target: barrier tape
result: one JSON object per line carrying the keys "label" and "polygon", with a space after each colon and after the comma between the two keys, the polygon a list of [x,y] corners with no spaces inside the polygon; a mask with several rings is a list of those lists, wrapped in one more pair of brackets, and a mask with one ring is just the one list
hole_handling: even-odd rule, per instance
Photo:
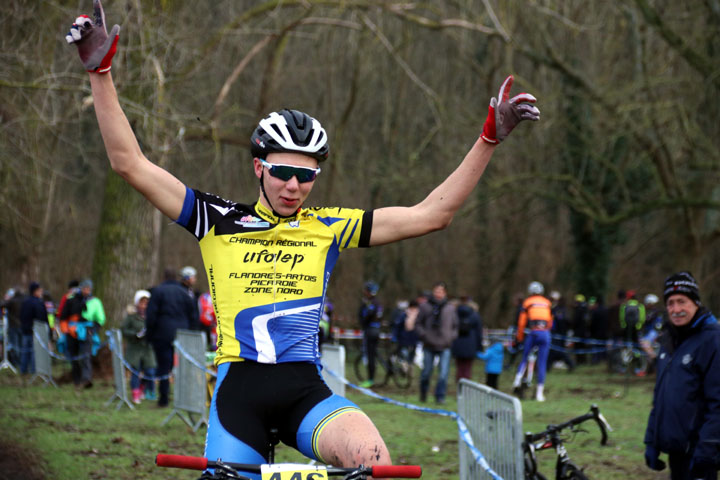
{"label": "barrier tape", "polygon": [[115,343],[115,339],[110,336],[109,339],[109,347],[112,353],[118,358],[119,358],[123,366],[132,374],[136,376],[142,380],[147,380],[154,381],[167,380],[173,376],[172,372],[166,375],[160,376],[151,376],[147,375],[142,372],[137,370],[131,365],[127,361],[118,351],[117,345]]}

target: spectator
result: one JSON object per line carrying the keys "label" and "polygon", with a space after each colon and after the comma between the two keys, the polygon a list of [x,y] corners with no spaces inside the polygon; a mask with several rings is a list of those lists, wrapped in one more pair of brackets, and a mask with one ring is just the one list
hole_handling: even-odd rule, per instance
{"label": "spectator", "polygon": [[[156,400],[153,378],[155,374],[156,362],[154,353],[146,338],[145,320],[147,307],[151,294],[146,290],[139,290],[135,292],[133,305],[128,308],[128,312],[121,326],[121,330],[125,343],[125,358],[133,369],[130,381],[133,402],[139,404],[143,398],[150,400]],[[144,377],[141,382],[140,374]]]}
{"label": "spectator", "polygon": [[178,329],[187,329],[194,330],[198,328],[197,303],[193,301],[186,288],[176,280],[176,270],[168,268],[164,273],[165,281],[152,289],[146,313],[146,334],[148,342],[152,345],[155,352],[157,365],[157,374],[159,378],[159,391],[158,406],[166,408],[169,404],[169,376],[172,370],[174,361],[174,348],[173,344]]}
{"label": "spectator", "polygon": [[194,288],[197,282],[197,270],[191,266],[184,266],[180,272],[180,283],[186,290],[188,294],[193,301],[198,311],[195,316],[199,320],[199,308],[200,306],[198,302],[201,292],[200,292]]}
{"label": "spectator", "polygon": [[570,330],[570,326],[564,298],[559,291],[551,291],[550,298],[552,303],[551,312],[553,320],[551,331],[551,348],[548,357],[548,371],[553,367],[560,368],[560,364],[571,371],[575,368],[575,364],[570,355],[566,346],[568,337]]}
{"label": "spectator", "polygon": [[68,322],[64,315],[63,316],[63,311],[67,303],[68,299],[77,293],[79,293],[79,281],[74,279],[68,283],[67,290],[62,296],[59,302],[57,310],[58,326],[60,335],[68,333]]}
{"label": "spectator", "polygon": [[498,386],[499,377],[503,369],[504,349],[503,345],[501,341],[494,341],[485,352],[479,351],[476,354],[478,359],[485,361],[486,385],[497,390]]}
{"label": "spectator", "polygon": [[524,343],[523,357],[518,367],[513,384],[513,392],[520,392],[522,379],[528,364],[528,357],[532,350],[537,347],[537,362],[536,366],[538,383],[535,398],[539,402],[545,401],[544,392],[544,386],[550,343],[550,332],[552,325],[551,301],[543,296],[544,287],[540,282],[534,281],[528,285],[528,296],[523,303],[523,309],[520,315],[517,332],[519,343],[523,341],[526,325],[530,331],[528,338]]}
{"label": "spectator", "polygon": [[457,336],[458,328],[457,312],[455,306],[447,300],[447,288],[444,282],[438,282],[433,287],[429,301],[421,305],[416,323],[418,336],[423,345],[423,366],[421,374],[420,393],[420,402],[426,401],[433,369],[435,358],[439,358],[439,370],[435,393],[436,404],[444,404],[446,395],[451,353],[451,345]]}
{"label": "spectator", "polygon": [[61,320],[67,322],[68,333],[66,337],[68,354],[71,358],[71,374],[76,388],[92,388],[92,367],[93,343],[99,344],[98,332],[100,327],[104,325],[106,319],[103,305],[99,298],[92,295],[93,283],[89,278],[79,282],[79,291],[67,299],[63,308]]}
{"label": "spectator", "polygon": [[646,464],[653,470],[663,470],[666,465],[659,457],[661,452],[668,454],[671,480],[699,479],[704,480],[716,479],[720,463],[720,356],[720,328],[715,317],[701,302],[698,284],[690,272],[684,271],[669,276],[664,283],[664,301],[670,318],[660,338],[661,347],[657,363],[657,376],[652,406],[644,439]]}
{"label": "spectator", "polygon": [[459,382],[461,378],[472,379],[472,364],[478,352],[482,352],[483,348],[483,330],[482,319],[467,297],[464,297],[456,308],[458,323],[458,334],[452,344],[451,351],[456,363],[456,382]]}
{"label": "spectator", "polygon": [[647,294],[644,298],[644,303],[646,310],[646,320],[642,335],[640,339],[640,344],[642,349],[648,357],[648,365],[646,373],[652,373],[655,369],[655,362],[657,358],[657,349],[656,342],[664,325],[666,318],[662,311],[658,307],[659,298],[654,294]]}
{"label": "spectator", "polygon": [[626,301],[626,291],[623,289],[619,289],[617,293],[615,302],[610,306],[608,308],[608,328],[613,341],[620,342],[624,340],[624,331],[620,326],[619,316],[620,306]]}
{"label": "spectator", "polygon": [[577,338],[574,345],[577,365],[586,363],[587,355],[587,345],[584,339],[588,338],[590,318],[590,313],[585,295],[581,294],[576,294],[574,298],[573,319],[573,336]]}
{"label": "spectator", "polygon": [[38,282],[32,282],[29,286],[29,296],[25,298],[21,306],[20,315],[21,326],[20,363],[20,370],[21,374],[35,374],[35,364],[33,343],[33,328],[34,322],[40,322],[48,324],[48,316],[43,297],[43,289]]}
{"label": "spectator", "polygon": [[377,357],[377,350],[380,337],[381,319],[383,312],[383,308],[377,298],[377,294],[379,287],[377,283],[368,280],[363,287],[361,305],[359,309],[359,322],[363,332],[363,342],[364,354],[367,360],[367,380],[363,381],[360,386],[368,389],[374,385]]}
{"label": "spectator", "polygon": [[514,310],[512,323],[508,329],[508,334],[512,339],[509,351],[510,353],[506,367],[509,368],[513,366],[518,355],[523,351],[523,347],[522,343],[519,343],[517,334],[520,315],[523,310],[522,306],[525,299],[524,293],[516,293],[514,296]]}
{"label": "spectator", "polygon": [[19,287],[9,289],[6,293],[3,306],[7,316],[8,328],[7,332],[8,336],[8,360],[18,368],[20,364],[20,357],[22,337],[22,330],[21,326],[20,313],[25,297],[20,288]]}
{"label": "spectator", "polygon": [[591,358],[591,363],[596,364],[605,360],[607,356],[606,351],[606,344],[609,336],[608,327],[608,318],[607,309],[603,303],[603,297],[592,297],[588,303],[590,311],[590,322],[589,326],[590,336],[594,341],[590,346],[593,351]]}
{"label": "spectator", "polygon": [[217,321],[211,296],[209,292],[204,292],[197,298],[200,328],[206,334],[206,343],[210,351],[216,351],[217,347]]}
{"label": "spectator", "polygon": [[397,344],[397,353],[411,365],[415,358],[416,349],[418,342],[418,338],[416,328],[416,322],[419,311],[419,306],[417,300],[411,300],[410,302],[404,301],[398,302],[398,307],[393,315],[392,326],[393,324],[392,339]]}

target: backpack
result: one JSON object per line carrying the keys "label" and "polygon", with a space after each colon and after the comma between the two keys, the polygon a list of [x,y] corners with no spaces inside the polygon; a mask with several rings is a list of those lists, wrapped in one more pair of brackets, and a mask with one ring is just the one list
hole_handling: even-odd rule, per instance
{"label": "backpack", "polygon": [[636,303],[626,303],[624,309],[624,328],[634,329],[636,328],[640,318],[640,314],[639,307]]}
{"label": "backpack", "polygon": [[475,328],[474,313],[471,309],[467,308],[462,308],[463,306],[457,308],[458,320],[458,336],[465,336],[469,335],[471,331]]}

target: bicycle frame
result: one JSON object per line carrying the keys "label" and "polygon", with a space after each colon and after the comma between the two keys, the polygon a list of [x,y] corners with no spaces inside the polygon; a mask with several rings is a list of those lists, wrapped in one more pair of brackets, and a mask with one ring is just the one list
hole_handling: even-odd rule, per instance
{"label": "bicycle frame", "polygon": [[537,467],[536,451],[554,448],[557,456],[556,469],[556,478],[563,478],[568,467],[577,470],[581,470],[571,463],[561,432],[568,429],[572,432],[579,432],[578,426],[589,420],[595,420],[601,432],[601,445],[606,445],[608,438],[607,432],[612,430],[611,426],[600,412],[598,406],[593,404],[589,413],[579,416],[557,425],[552,424],[547,426],[545,431],[533,434],[529,432],[525,434],[525,440],[523,444],[526,471],[525,478],[533,479],[540,476]]}

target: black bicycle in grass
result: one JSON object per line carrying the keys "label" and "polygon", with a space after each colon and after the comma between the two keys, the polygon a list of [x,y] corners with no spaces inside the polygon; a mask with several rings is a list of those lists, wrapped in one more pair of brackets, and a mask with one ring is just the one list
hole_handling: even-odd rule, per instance
{"label": "black bicycle in grass", "polygon": [[602,435],[601,444],[606,446],[608,438],[607,432],[612,430],[608,422],[600,412],[598,406],[593,404],[589,412],[560,424],[555,424],[548,425],[546,430],[538,433],[526,433],[523,445],[525,472],[524,479],[529,480],[548,480],[545,476],[538,471],[536,452],[548,449],[555,449],[557,457],[555,475],[555,480],[589,480],[583,470],[571,461],[564,444],[578,432],[588,432],[579,426],[586,421],[593,420],[597,423]]}
{"label": "black bicycle in grass", "polygon": [[[391,343],[388,345],[379,346],[377,351],[376,360],[376,377],[373,386],[380,387],[386,386],[391,378],[396,386],[403,389],[409,388],[412,383],[412,375],[414,367],[413,359],[408,349],[397,348],[396,344]],[[355,375],[359,382],[363,382],[368,379],[367,366],[367,357],[362,346],[353,362],[353,368]]]}

